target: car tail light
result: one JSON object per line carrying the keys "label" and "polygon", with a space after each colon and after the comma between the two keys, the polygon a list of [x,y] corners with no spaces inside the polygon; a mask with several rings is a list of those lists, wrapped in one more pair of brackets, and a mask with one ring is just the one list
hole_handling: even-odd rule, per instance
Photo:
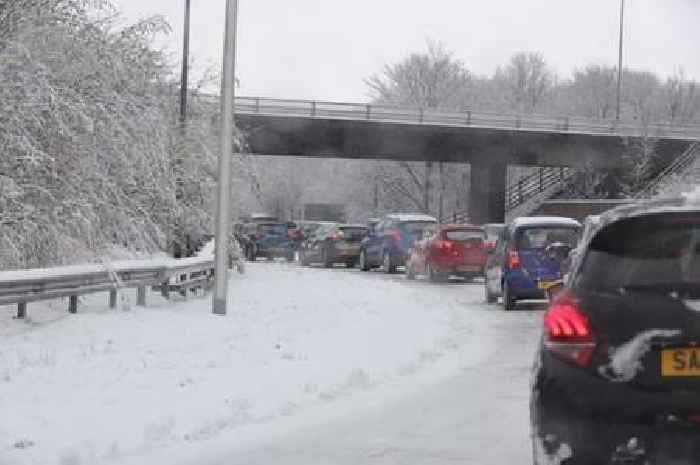
{"label": "car tail light", "polygon": [[402,237],[401,232],[397,230],[394,230],[389,232],[389,235],[392,239],[394,241],[398,243],[399,243],[402,241]]}
{"label": "car tail light", "polygon": [[341,231],[337,231],[330,235],[330,239],[333,240],[340,240],[344,238],[344,233]]}
{"label": "car tail light", "polygon": [[561,358],[581,366],[587,366],[590,362],[596,346],[596,342],[587,316],[580,310],[578,300],[568,291],[562,291],[552,302],[544,317],[545,332],[544,345],[545,349]]}
{"label": "car tail light", "polygon": [[515,269],[520,268],[521,264],[520,258],[518,252],[515,250],[509,249],[507,255],[507,260],[508,268],[511,269]]}
{"label": "car tail light", "polygon": [[435,246],[439,252],[447,254],[452,253],[454,249],[454,243],[450,241],[436,241]]}

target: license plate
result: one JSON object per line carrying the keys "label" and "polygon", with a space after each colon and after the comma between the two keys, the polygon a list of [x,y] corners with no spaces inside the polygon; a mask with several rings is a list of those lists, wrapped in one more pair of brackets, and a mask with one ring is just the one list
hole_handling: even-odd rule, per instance
{"label": "license plate", "polygon": [[538,289],[542,290],[546,290],[550,288],[554,283],[551,281],[539,281],[538,284]]}
{"label": "license plate", "polygon": [[661,352],[661,374],[665,377],[700,377],[700,348],[677,348],[675,349],[663,349]]}
{"label": "license plate", "polygon": [[463,272],[478,272],[481,270],[480,267],[476,266],[460,266],[459,268],[458,266],[458,271]]}

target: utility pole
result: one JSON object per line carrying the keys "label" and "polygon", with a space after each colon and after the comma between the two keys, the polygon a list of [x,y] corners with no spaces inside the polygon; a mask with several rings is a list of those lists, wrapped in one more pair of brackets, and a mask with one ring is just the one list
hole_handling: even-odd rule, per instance
{"label": "utility pole", "polygon": [[624,10],[625,0],[621,0],[620,17],[619,49],[618,71],[617,92],[616,119],[618,121],[620,120],[621,106],[622,77],[623,69],[623,42],[624,20]]}
{"label": "utility pole", "polygon": [[214,314],[225,315],[227,306],[228,276],[228,249],[230,222],[230,186],[231,182],[230,161],[233,151],[235,76],[236,39],[238,0],[227,0],[221,97],[221,150],[218,162],[219,174],[216,218],[215,251],[215,278],[212,310]]}
{"label": "utility pole", "polygon": [[190,25],[190,6],[191,0],[185,0],[184,24],[182,64],[180,98],[180,122],[184,125],[187,115],[188,82],[189,58],[189,47]]}

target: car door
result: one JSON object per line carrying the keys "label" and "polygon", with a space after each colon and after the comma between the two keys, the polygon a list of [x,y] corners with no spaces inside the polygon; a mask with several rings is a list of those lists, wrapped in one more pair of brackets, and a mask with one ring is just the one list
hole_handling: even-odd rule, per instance
{"label": "car door", "polygon": [[429,256],[429,251],[433,240],[435,240],[436,234],[434,228],[428,227],[423,232],[423,234],[420,240],[415,242],[413,247],[415,251],[415,269],[420,270],[425,270]]}
{"label": "car door", "polygon": [[506,249],[511,236],[510,228],[506,228],[502,232],[498,240],[493,252],[490,256],[487,262],[486,280],[489,290],[493,295],[500,296],[502,291],[501,283],[503,272],[503,266]]}
{"label": "car door", "polygon": [[386,221],[382,221],[377,224],[372,235],[368,237],[368,241],[365,248],[367,260],[368,260],[370,264],[377,264],[381,262],[381,256],[383,244]]}

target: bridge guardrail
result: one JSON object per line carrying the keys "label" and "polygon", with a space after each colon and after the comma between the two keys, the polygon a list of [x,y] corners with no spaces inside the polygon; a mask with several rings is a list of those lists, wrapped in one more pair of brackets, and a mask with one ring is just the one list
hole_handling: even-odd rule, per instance
{"label": "bridge guardrail", "polygon": [[[561,115],[557,116],[537,114],[503,114],[465,109],[460,111],[449,109],[338,102],[327,102],[308,100],[292,100],[241,96],[236,98],[235,105],[237,113],[273,116],[289,116],[362,120],[387,122],[461,126],[526,131],[536,131],[574,133],[597,135],[632,136],[636,137],[643,136],[671,138],[686,140],[700,140],[700,124],[680,124],[665,122],[642,124],[638,122],[596,119]],[[217,96],[206,96],[218,100]]]}
{"label": "bridge guardrail", "polygon": [[109,308],[115,308],[117,303],[117,293],[119,289],[137,288],[137,305],[146,306],[146,289],[149,285],[161,290],[163,296],[168,298],[171,291],[179,291],[185,295],[190,289],[207,286],[214,277],[214,260],[210,257],[195,257],[184,259],[170,259],[138,260],[117,262],[107,265],[100,264],[0,272],[0,305],[17,304],[17,318],[25,318],[27,313],[27,303],[69,296],[68,311],[77,314],[78,296],[109,291]]}

